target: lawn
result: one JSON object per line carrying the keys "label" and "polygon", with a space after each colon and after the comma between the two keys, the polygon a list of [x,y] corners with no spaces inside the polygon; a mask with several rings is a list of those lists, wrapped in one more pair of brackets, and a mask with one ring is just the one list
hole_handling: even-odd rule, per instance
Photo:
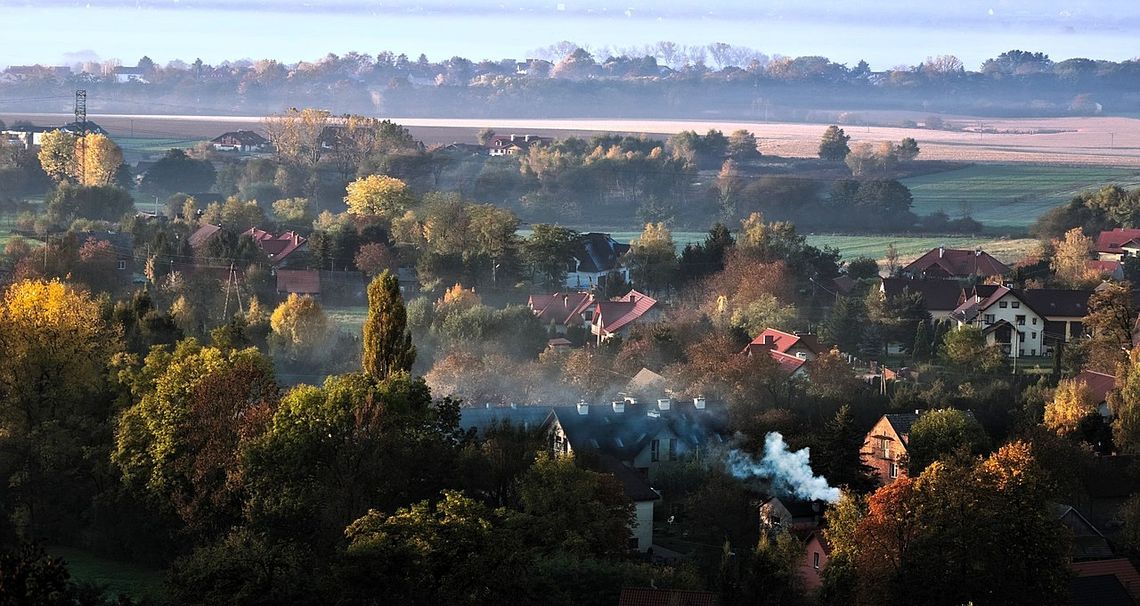
{"label": "lawn", "polygon": [[1021,230],[1031,225],[1036,218],[1051,208],[1062,204],[1083,191],[1097,189],[1110,183],[1129,188],[1140,185],[1140,172],[1135,169],[1117,168],[1030,165],[994,165],[986,164],[906,179],[902,181],[910,190],[914,199],[913,211],[919,215],[927,215],[942,210],[953,218],[961,217],[967,211],[991,232]]}
{"label": "lawn", "polygon": [[349,334],[360,335],[362,331],[363,324],[367,315],[367,306],[355,306],[353,307],[329,307],[324,309],[330,320],[340,330]]}
{"label": "lawn", "polygon": [[73,578],[78,581],[92,583],[106,588],[108,594],[112,596],[124,594],[137,600],[146,597],[161,602],[165,594],[164,585],[165,571],[99,557],[83,550],[65,547],[48,547],[48,553],[65,560]]}
{"label": "lawn", "polygon": [[146,138],[142,137],[117,137],[113,140],[119,145],[123,152],[125,161],[132,165],[140,160],[155,159],[161,156],[171,148],[178,148],[189,149],[203,139]]}

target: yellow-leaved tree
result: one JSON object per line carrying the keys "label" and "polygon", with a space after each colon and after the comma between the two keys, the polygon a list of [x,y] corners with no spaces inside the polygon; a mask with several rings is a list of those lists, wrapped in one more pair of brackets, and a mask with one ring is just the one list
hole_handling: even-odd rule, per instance
{"label": "yellow-leaved tree", "polygon": [[272,342],[283,349],[286,354],[295,359],[301,359],[319,355],[330,341],[330,326],[328,318],[318,302],[310,296],[299,296],[291,293],[288,299],[276,308],[269,319],[273,337]]}
{"label": "yellow-leaved tree", "polygon": [[119,167],[123,162],[123,154],[118,145],[103,134],[89,134],[76,142],[77,147],[75,154],[77,160],[76,172],[78,183],[87,186],[104,186],[113,184]]}
{"label": "yellow-leaved tree", "polygon": [[77,173],[76,164],[77,160],[76,153],[78,137],[74,134],[59,130],[45,132],[42,137],[38,158],[43,170],[56,182],[72,181]]}
{"label": "yellow-leaved tree", "polygon": [[414,198],[407,184],[400,179],[383,175],[372,175],[354,181],[348,184],[345,200],[349,213],[357,215],[372,215],[390,218],[402,215],[407,208],[413,205]]}
{"label": "yellow-leaved tree", "polygon": [[1055,252],[1051,265],[1057,280],[1067,287],[1079,289],[1093,285],[1099,281],[1100,275],[1088,267],[1088,262],[1091,258],[1090,252],[1093,248],[1093,240],[1084,234],[1079,226],[1066,232],[1063,239],[1053,241]]}
{"label": "yellow-leaved tree", "polygon": [[1055,390],[1053,400],[1047,404],[1044,413],[1044,423],[1051,430],[1061,435],[1072,435],[1078,431],[1081,421],[1087,417],[1096,413],[1096,404],[1087,383],[1073,379],[1066,379],[1060,381]]}

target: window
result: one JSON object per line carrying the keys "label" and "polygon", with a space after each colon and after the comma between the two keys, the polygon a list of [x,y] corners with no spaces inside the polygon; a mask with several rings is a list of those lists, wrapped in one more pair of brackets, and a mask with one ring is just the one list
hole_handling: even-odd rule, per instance
{"label": "window", "polygon": [[898,464],[893,461],[889,465],[888,474],[891,479],[894,479],[898,477]]}
{"label": "window", "polygon": [[820,567],[820,552],[816,551],[817,552],[813,552],[813,566],[817,571]]}
{"label": "window", "polygon": [[890,438],[879,438],[880,444],[879,443],[882,458],[887,458],[888,460],[891,456],[890,445]]}
{"label": "window", "polygon": [[1024,326],[1026,322],[1026,316],[1022,315],[1018,315],[1014,318],[1016,319],[1016,324],[1020,326]]}
{"label": "window", "polygon": [[1037,354],[1036,350],[1035,349],[1031,349],[1030,355],[1032,356],[1036,356]]}
{"label": "window", "polygon": [[124,260],[118,260],[117,265],[117,269],[120,270],[125,270],[126,268],[126,261]]}
{"label": "window", "polygon": [[1031,339],[1035,340],[1036,338],[1037,340],[1037,334],[1036,332],[1032,332],[1031,335]]}
{"label": "window", "polygon": [[1011,303],[1011,307],[1017,309],[1015,308],[1020,308],[1020,302],[1015,301]]}
{"label": "window", "polygon": [[668,443],[668,460],[672,461],[676,460],[676,447],[677,439],[670,439]]}
{"label": "window", "polygon": [[1001,301],[1000,303],[999,301],[999,307],[1002,308],[1006,308],[1008,305],[1009,304],[1005,301]]}
{"label": "window", "polygon": [[1032,324],[1035,325],[1037,324],[1039,318],[1035,317],[1033,318],[1032,319]]}
{"label": "window", "polygon": [[660,444],[659,440],[651,440],[651,462],[658,462],[660,459]]}
{"label": "window", "polygon": [[994,314],[985,314],[984,317],[984,323],[988,325],[994,323],[995,319],[995,318]]}

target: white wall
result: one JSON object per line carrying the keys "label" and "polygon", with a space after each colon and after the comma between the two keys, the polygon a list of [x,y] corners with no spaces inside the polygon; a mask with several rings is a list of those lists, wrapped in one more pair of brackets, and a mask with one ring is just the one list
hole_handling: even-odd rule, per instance
{"label": "white wall", "polygon": [[[1011,339],[1011,348],[1016,347],[1024,351],[1024,355],[1014,350],[1010,352],[1011,357],[1016,356],[1044,355],[1044,342],[1043,335],[1046,321],[1035,313],[1011,293],[1007,294],[981,313],[971,324],[984,329],[990,325],[985,316],[992,315],[992,324],[1005,320],[1014,326],[1023,333],[1020,339],[1015,334]],[[1016,320],[1017,316],[1025,316],[1025,325],[1018,325]],[[992,342],[995,336],[991,334],[986,341]],[[1003,302],[1007,305],[1001,308]]]}
{"label": "white wall", "polygon": [[646,552],[653,543],[653,514],[655,501],[639,501],[635,502],[636,524],[632,529],[633,536],[637,539],[638,552]]}

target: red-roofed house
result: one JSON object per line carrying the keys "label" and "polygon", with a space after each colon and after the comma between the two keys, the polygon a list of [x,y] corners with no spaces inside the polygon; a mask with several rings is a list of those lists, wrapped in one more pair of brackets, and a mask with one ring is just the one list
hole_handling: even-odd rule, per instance
{"label": "red-roofed house", "polygon": [[1140,251],[1140,229],[1133,229],[1118,228],[1102,232],[1098,235],[1096,246],[1098,260],[1107,261],[1120,261],[1129,256],[1136,256]]}
{"label": "red-roofed house", "polygon": [[294,259],[299,257],[299,253],[307,251],[307,239],[292,231],[287,231],[277,235],[255,228],[251,228],[240,235],[249,236],[268,257],[271,265],[275,267],[285,267]]}
{"label": "red-roofed house", "polygon": [[557,334],[566,334],[568,326],[581,326],[588,322],[592,319],[594,296],[589,293],[573,292],[571,293],[557,293],[550,295],[531,295],[528,300],[528,306],[539,318],[545,326],[553,326]]}
{"label": "red-roofed house", "polygon": [[1079,562],[1073,562],[1070,566],[1077,578],[1082,578],[1106,576],[1111,576],[1115,577],[1135,601],[1140,602],[1140,574],[1128,559],[1122,558],[1098,560]]}
{"label": "red-roofed house", "polygon": [[1109,279],[1118,280],[1123,280],[1124,276],[1123,269],[1123,265],[1121,261],[1104,260],[1090,260],[1086,261],[1086,266],[1089,270]]}
{"label": "red-roofed house", "polygon": [[979,250],[948,249],[944,247],[939,247],[928,252],[902,269],[904,274],[918,278],[951,279],[962,279],[976,277],[1002,276],[1010,273],[1010,268],[989,254]]}
{"label": "red-roofed house", "polygon": [[316,270],[295,270],[281,269],[276,271],[277,284],[276,288],[277,294],[292,294],[318,296],[321,294],[321,287],[320,272]]}
{"label": "red-roofed house", "polygon": [[625,336],[636,321],[654,321],[659,315],[657,300],[635,290],[631,290],[627,295],[611,301],[601,301],[596,303],[591,321],[591,334],[596,335],[598,344],[616,336]]}
{"label": "red-roofed house", "polygon": [[220,232],[222,228],[216,225],[207,224],[200,227],[188,236],[188,242],[192,249],[196,251],[207,244],[216,234]]}
{"label": "red-roofed house", "polygon": [[762,351],[772,351],[807,360],[811,360],[825,351],[814,334],[796,334],[784,332],[773,328],[767,328],[747,345],[744,352],[750,354]]}
{"label": "red-roofed house", "polygon": [[1074,381],[1081,382],[1086,384],[1094,401],[1098,406],[1098,410],[1103,417],[1107,418],[1111,418],[1112,414],[1106,402],[1108,393],[1116,388],[1117,380],[1115,376],[1090,370],[1084,370],[1073,378]]}

